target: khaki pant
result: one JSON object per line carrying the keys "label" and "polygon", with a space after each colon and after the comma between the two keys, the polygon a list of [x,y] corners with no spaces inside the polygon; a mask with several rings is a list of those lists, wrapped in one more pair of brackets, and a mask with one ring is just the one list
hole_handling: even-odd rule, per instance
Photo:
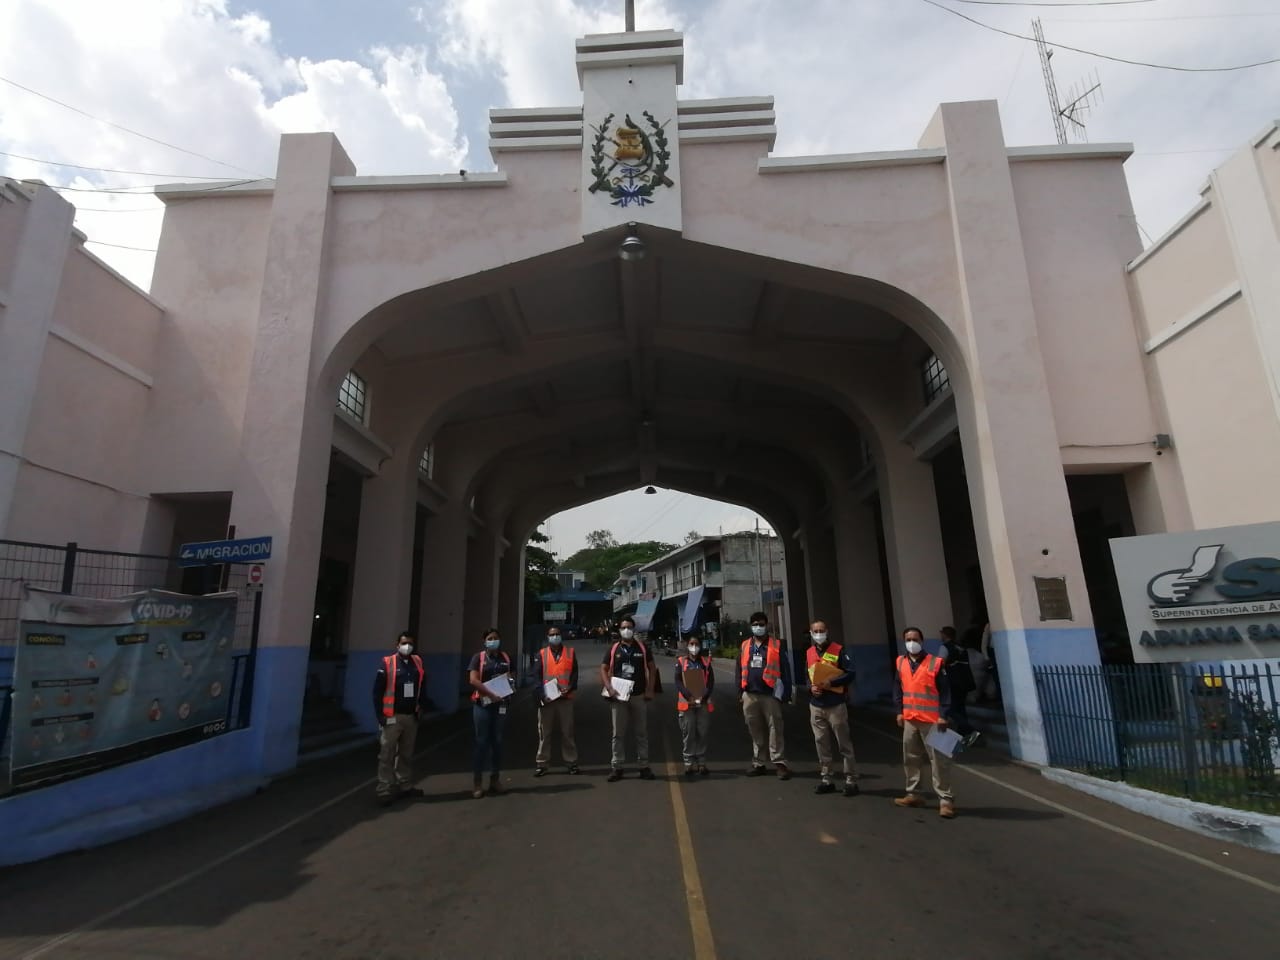
{"label": "khaki pant", "polygon": [[381,726],[379,740],[380,747],[377,774],[377,795],[388,796],[411,785],[412,773],[412,763],[418,720],[413,714],[397,714]]}
{"label": "khaki pant", "polygon": [[785,764],[784,727],[781,703],[771,694],[758,694],[744,691],[742,697],[743,715],[753,743],[753,764],[762,766],[765,762],[766,730],[767,736],[768,760],[776,764]]}
{"label": "khaki pant", "polygon": [[647,721],[647,712],[648,702],[638,694],[626,701],[610,700],[612,736],[611,743],[611,766],[615,769],[621,768],[626,759],[625,738],[629,727],[633,729],[636,749],[636,759],[641,768],[649,766],[649,751]]}
{"label": "khaki pant", "polygon": [[539,707],[537,713],[538,747],[535,762],[538,767],[547,766],[551,758],[551,739],[558,726],[561,738],[561,752],[564,763],[571,766],[577,763],[578,756],[574,728],[574,715],[573,700],[562,697]]}
{"label": "khaki pant", "polygon": [[822,776],[825,780],[830,774],[834,758],[831,747],[831,741],[833,736],[842,759],[845,778],[851,780],[856,777],[855,756],[851,738],[847,703],[842,703],[832,707],[824,707],[810,704],[810,720]]}
{"label": "khaki pant", "polygon": [[903,727],[903,761],[906,780],[906,793],[919,794],[923,763],[927,754],[931,767],[933,788],[939,799],[951,801],[953,797],[949,779],[951,759],[924,744],[925,738],[936,727],[932,722],[907,720]]}
{"label": "khaki pant", "polygon": [[703,706],[678,712],[678,721],[682,736],[683,760],[685,765],[705,764],[710,718],[709,711]]}

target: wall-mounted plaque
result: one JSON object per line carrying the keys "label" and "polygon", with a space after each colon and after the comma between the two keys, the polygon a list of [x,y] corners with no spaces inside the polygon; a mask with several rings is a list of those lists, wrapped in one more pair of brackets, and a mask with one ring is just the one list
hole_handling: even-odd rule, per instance
{"label": "wall-mounted plaque", "polygon": [[1041,621],[1060,620],[1073,620],[1065,577],[1034,577]]}

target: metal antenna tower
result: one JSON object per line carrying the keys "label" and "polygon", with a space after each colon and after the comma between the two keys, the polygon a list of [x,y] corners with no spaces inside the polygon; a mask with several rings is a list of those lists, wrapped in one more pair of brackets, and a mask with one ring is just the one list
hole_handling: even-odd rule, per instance
{"label": "metal antenna tower", "polygon": [[1058,144],[1067,144],[1069,128],[1081,142],[1087,140],[1084,119],[1090,109],[1100,101],[1101,84],[1095,71],[1092,76],[1072,86],[1068,93],[1068,101],[1064,106],[1060,101],[1051,62],[1053,51],[1045,40],[1040,19],[1036,18],[1031,23],[1039,56]]}

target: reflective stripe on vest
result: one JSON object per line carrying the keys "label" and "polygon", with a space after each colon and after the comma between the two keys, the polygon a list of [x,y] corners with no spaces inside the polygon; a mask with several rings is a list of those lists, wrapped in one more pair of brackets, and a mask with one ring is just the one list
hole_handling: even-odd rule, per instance
{"label": "reflective stripe on vest", "polygon": [[[481,651],[478,671],[482,683],[485,682],[484,672],[486,664],[487,651]],[[509,674],[510,671],[510,658],[505,652],[499,651],[503,663],[507,664]],[[478,690],[473,690],[471,697],[472,702],[478,702],[483,698]]]}
{"label": "reflective stripe on vest", "polygon": [[[683,693],[677,689],[677,709],[681,712],[687,711],[690,706]],[[710,657],[704,658],[700,656],[697,661],[710,678],[711,666]],[[678,658],[682,678],[688,668],[689,658],[683,656]],[[704,688],[704,704],[708,712],[713,712],[714,708],[711,700],[706,698],[705,686]]]}
{"label": "reflective stripe on vest", "polygon": [[[396,655],[384,657],[384,668],[387,678],[382,704],[382,711],[384,716],[391,717],[395,715],[395,690],[397,659]],[[410,659],[418,674],[418,686],[414,691],[420,696],[425,674],[423,663],[418,655],[412,654]]]}
{"label": "reflective stripe on vest", "polygon": [[563,648],[559,662],[552,655],[551,647],[547,646],[540,651],[542,660],[543,678],[544,683],[548,680],[555,679],[563,698],[571,699],[572,695],[569,690],[574,662],[574,651],[570,648]]}
{"label": "reflective stripe on vest", "polygon": [[928,655],[913,673],[908,656],[899,656],[897,666],[903,697],[903,719],[934,723],[940,720],[940,696],[937,686],[937,676],[943,666],[943,659],[933,655]]}
{"label": "reflective stripe on vest", "polygon": [[[775,687],[781,675],[780,641],[770,636],[767,640],[767,650],[765,663],[762,676],[763,682],[771,689]],[[740,659],[740,687],[745,690],[748,685],[748,677],[750,654],[750,649],[754,641],[748,639],[742,643]]]}
{"label": "reflective stripe on vest", "polygon": [[[817,648],[811,645],[806,651],[807,670],[811,684],[813,680],[814,668],[819,659],[834,665],[838,664],[839,658],[843,648],[840,643],[830,642],[820,656],[817,652]],[[845,690],[845,686],[833,687],[828,687],[828,692],[843,694]]]}

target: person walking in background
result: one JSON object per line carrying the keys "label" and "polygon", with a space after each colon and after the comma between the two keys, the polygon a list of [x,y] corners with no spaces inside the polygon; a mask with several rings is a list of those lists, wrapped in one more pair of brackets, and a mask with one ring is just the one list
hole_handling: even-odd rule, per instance
{"label": "person walking in background", "polygon": [[925,742],[930,732],[946,730],[946,715],[950,706],[950,693],[942,658],[924,653],[922,632],[918,628],[910,627],[902,632],[906,655],[897,657],[893,688],[897,724],[903,731],[903,760],[907,793],[893,801],[899,807],[923,807],[924,803],[920,789],[923,762],[927,753],[931,768],[933,788],[940,801],[940,817],[952,819],[956,814],[949,778],[950,759]]}
{"label": "person walking in background", "polygon": [[[551,756],[551,738],[558,726],[560,732],[561,754],[570,774],[579,774],[578,757],[574,728],[574,709],[573,698],[578,686],[578,665],[574,648],[565,646],[559,627],[551,626],[547,632],[547,644],[539,652],[534,668],[535,688],[539,706],[537,713],[538,745],[535,761],[534,777],[545,776]],[[547,700],[546,685],[554,680],[559,695],[554,699]]]}
{"label": "person walking in background", "polygon": [[416,640],[410,633],[404,632],[398,635],[396,652],[383,658],[373,684],[373,705],[379,728],[379,752],[376,793],[379,803],[385,807],[400,796],[423,796],[423,790],[411,786],[412,764],[417,728],[425,695],[425,672],[422,660],[415,652]]}
{"label": "person walking in background", "polygon": [[[607,781],[612,782],[622,779],[626,752],[626,736],[629,726],[633,734],[640,778],[651,781],[655,776],[649,765],[647,714],[648,703],[653,699],[657,673],[652,652],[647,645],[635,638],[635,621],[625,616],[619,623],[619,640],[610,646],[602,662],[601,673],[604,695],[610,700],[611,726],[611,771]],[[612,681],[614,677],[632,682],[631,694],[624,700],[616,692]]]}
{"label": "person walking in background", "polygon": [[752,636],[741,644],[736,673],[737,686],[742,691],[741,698],[744,719],[752,740],[753,754],[748,776],[760,776],[766,772],[765,757],[774,764],[776,775],[781,780],[789,780],[791,774],[785,759],[784,727],[782,703],[792,689],[789,657],[785,656],[780,641],[769,633],[767,616],[762,611],[751,613],[750,626]]}
{"label": "person walking in background", "polygon": [[469,682],[472,688],[474,742],[473,753],[473,798],[480,799],[486,794],[481,783],[487,760],[490,771],[488,793],[492,796],[501,794],[501,766],[503,735],[510,693],[501,694],[487,685],[501,676],[510,686],[511,668],[510,656],[500,650],[501,638],[497,628],[489,628],[483,633],[483,649],[473,656],[468,667]]}
{"label": "person walking in background", "polygon": [[696,773],[705,776],[709,775],[706,759],[710,714],[713,710],[712,698],[714,675],[711,657],[702,653],[701,642],[695,633],[684,634],[686,655],[678,656],[674,676],[677,699],[678,720],[682,736],[684,772],[687,777]]}
{"label": "person walking in background", "polygon": [[832,776],[833,755],[831,745],[833,738],[841,756],[844,779],[843,796],[850,797],[858,795],[855,759],[848,716],[848,691],[855,678],[855,668],[848,650],[840,644],[830,640],[827,625],[823,620],[816,620],[810,626],[811,645],[806,652],[807,668],[810,681],[810,720],[820,767],[820,781],[814,792],[824,794],[836,791]]}
{"label": "person walking in background", "polygon": [[944,668],[950,689],[950,710],[946,716],[950,727],[964,738],[964,746],[969,747],[976,743],[981,735],[972,725],[967,714],[967,697],[975,689],[969,656],[969,650],[959,644],[955,629],[950,626],[940,627],[941,645],[939,653],[944,659]]}

